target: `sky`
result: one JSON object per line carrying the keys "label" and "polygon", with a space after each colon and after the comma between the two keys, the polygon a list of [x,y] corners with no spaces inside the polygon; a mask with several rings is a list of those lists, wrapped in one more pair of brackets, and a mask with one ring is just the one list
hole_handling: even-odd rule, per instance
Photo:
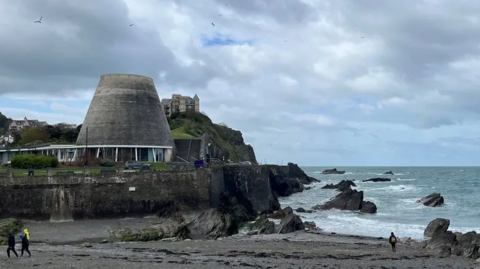
{"label": "sky", "polygon": [[[279,164],[293,162],[303,165],[344,166],[478,165],[480,144],[480,1],[422,0],[387,1],[367,0],[275,0],[214,0],[190,1],[184,0],[42,0],[0,1],[0,22],[0,112],[13,119],[30,118],[56,123],[63,122],[81,124],[101,75],[111,73],[129,73],[149,76],[154,79],[160,98],[168,98],[174,93],[200,97],[200,109],[214,121],[242,131],[245,141],[254,147],[258,161]],[[42,23],[32,23],[42,17]]]}

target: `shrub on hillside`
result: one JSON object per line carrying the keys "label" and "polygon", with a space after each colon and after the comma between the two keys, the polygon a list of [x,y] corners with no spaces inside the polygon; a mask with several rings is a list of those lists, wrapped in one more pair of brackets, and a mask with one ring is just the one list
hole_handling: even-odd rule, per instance
{"label": "shrub on hillside", "polygon": [[115,166],[115,162],[113,160],[106,158],[104,158],[100,160],[100,165],[104,167],[111,167]]}
{"label": "shrub on hillside", "polygon": [[51,156],[39,155],[27,154],[29,155],[18,155],[13,158],[12,157],[11,164],[12,168],[21,169],[42,169],[50,167],[57,167],[59,163],[57,158],[55,156]]}

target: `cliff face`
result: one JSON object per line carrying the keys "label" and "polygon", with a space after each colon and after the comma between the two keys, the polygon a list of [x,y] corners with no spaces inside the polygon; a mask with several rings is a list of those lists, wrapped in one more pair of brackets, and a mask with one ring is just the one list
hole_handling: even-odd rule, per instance
{"label": "cliff face", "polygon": [[208,135],[211,144],[210,151],[211,158],[222,160],[230,160],[234,162],[249,161],[253,163],[257,163],[253,147],[250,145],[245,144],[242,133],[238,130],[234,130],[226,126],[213,123],[209,117],[203,114],[194,112],[185,112],[183,113],[177,113],[173,114],[169,122],[172,135],[174,139],[181,138],[190,138],[199,137],[204,134]]}

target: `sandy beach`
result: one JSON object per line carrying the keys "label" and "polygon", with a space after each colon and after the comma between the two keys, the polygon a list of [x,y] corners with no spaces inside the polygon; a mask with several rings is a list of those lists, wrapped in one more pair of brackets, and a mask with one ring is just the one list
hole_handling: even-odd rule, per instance
{"label": "sandy beach", "polygon": [[0,258],[3,268],[114,268],[118,269],[129,268],[241,268],[382,268],[476,268],[478,263],[470,259],[453,257],[440,259],[435,257],[434,254],[422,248],[421,243],[413,242],[398,242],[397,252],[393,253],[385,238],[377,238],[308,232],[302,231],[289,234],[258,235],[250,236],[238,235],[218,240],[199,240],[143,242],[128,243],[116,242],[102,243],[102,240],[109,239],[109,231],[121,227],[141,228],[156,220],[152,218],[142,219],[112,220],[92,220],[67,223],[29,222],[25,225],[32,234],[31,258],[7,258],[5,251],[1,251]]}

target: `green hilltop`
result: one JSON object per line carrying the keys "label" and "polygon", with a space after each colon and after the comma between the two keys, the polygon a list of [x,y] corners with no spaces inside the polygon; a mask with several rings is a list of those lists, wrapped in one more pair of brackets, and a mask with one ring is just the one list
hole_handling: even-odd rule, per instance
{"label": "green hilltop", "polygon": [[173,113],[169,121],[170,128],[174,139],[187,139],[200,137],[206,133],[209,137],[212,145],[211,150],[211,157],[214,158],[220,159],[224,156],[234,162],[245,161],[249,161],[253,163],[257,163],[253,148],[253,146],[244,144],[243,136],[240,131],[231,129],[224,124],[216,124],[205,114],[192,111],[187,111],[189,112]]}

